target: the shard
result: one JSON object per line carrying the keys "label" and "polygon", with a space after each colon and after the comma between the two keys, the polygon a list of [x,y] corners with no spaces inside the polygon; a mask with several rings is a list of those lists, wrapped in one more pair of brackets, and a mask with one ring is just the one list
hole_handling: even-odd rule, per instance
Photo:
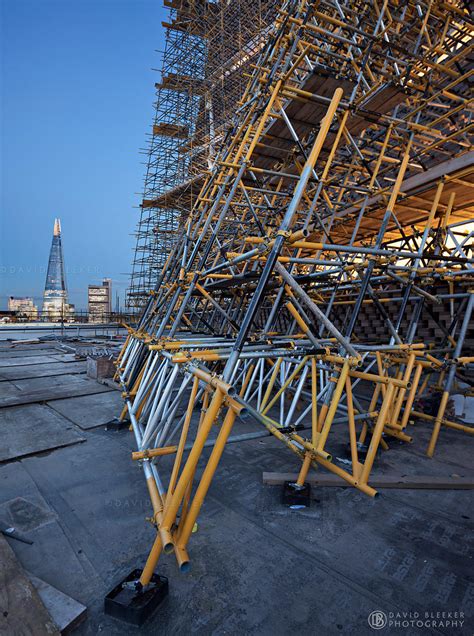
{"label": "the shard", "polygon": [[67,293],[61,237],[61,230],[60,219],[56,218],[54,224],[53,234],[44,293],[42,316],[51,320],[60,320],[69,317],[70,310],[67,299]]}

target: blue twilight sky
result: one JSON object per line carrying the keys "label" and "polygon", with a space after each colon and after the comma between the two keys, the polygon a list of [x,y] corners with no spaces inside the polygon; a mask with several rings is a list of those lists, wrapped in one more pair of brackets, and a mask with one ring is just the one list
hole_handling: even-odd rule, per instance
{"label": "blue twilight sky", "polygon": [[160,50],[164,47],[161,20],[166,17],[161,0],[0,0],[1,15],[0,196],[0,307],[5,308],[9,295],[42,297],[55,216],[61,219],[69,299],[79,310],[87,307],[87,284],[109,277],[119,292],[122,305],[133,253],[134,240],[132,236],[138,216],[145,157],[139,153],[151,128],[155,83],[160,78],[151,69],[160,67]]}

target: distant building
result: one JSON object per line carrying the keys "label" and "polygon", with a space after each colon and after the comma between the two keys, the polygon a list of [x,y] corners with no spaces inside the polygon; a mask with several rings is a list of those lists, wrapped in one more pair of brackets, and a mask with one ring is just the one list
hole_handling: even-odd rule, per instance
{"label": "distant building", "polygon": [[18,317],[22,318],[26,318],[29,320],[38,320],[38,309],[34,302],[32,298],[28,297],[15,297],[11,296],[8,300],[8,310],[14,312]]}
{"label": "distant building", "polygon": [[107,313],[110,315],[112,312],[112,280],[109,278],[104,278],[103,281],[103,285],[107,287],[108,289],[108,308]]}
{"label": "distant building", "polygon": [[54,321],[65,320],[70,320],[74,314],[74,310],[68,303],[63,254],[62,248],[60,219],[56,218],[54,223],[53,236],[50,253],[44,293],[42,316],[48,320]]}
{"label": "distant building", "polygon": [[101,323],[109,321],[112,307],[112,283],[111,279],[104,279],[102,285],[88,285],[88,304],[89,322]]}

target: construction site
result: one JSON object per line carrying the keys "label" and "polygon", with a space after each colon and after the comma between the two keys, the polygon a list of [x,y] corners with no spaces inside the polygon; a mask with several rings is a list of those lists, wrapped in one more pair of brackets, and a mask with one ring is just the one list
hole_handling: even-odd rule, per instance
{"label": "construction site", "polygon": [[[3,614],[0,633],[13,634],[156,634],[373,634],[472,634],[474,626],[473,534],[474,332],[474,20],[464,0],[234,0],[163,0],[169,17],[161,25],[165,45],[145,152],[146,166],[127,303],[136,318],[93,335],[67,334],[20,340],[0,335],[0,419],[7,442],[0,454],[0,531],[0,560],[10,563],[0,589]],[[67,596],[71,620],[62,628],[42,595],[38,579]],[[8,582],[21,580],[33,609]]]}

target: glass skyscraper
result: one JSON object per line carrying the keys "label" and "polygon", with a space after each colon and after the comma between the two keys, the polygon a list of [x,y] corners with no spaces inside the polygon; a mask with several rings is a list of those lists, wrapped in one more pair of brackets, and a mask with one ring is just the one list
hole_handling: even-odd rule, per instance
{"label": "glass skyscraper", "polygon": [[60,219],[55,219],[53,234],[44,293],[42,316],[53,321],[69,318],[70,310],[67,299],[67,293],[63,253],[61,239],[61,230]]}

